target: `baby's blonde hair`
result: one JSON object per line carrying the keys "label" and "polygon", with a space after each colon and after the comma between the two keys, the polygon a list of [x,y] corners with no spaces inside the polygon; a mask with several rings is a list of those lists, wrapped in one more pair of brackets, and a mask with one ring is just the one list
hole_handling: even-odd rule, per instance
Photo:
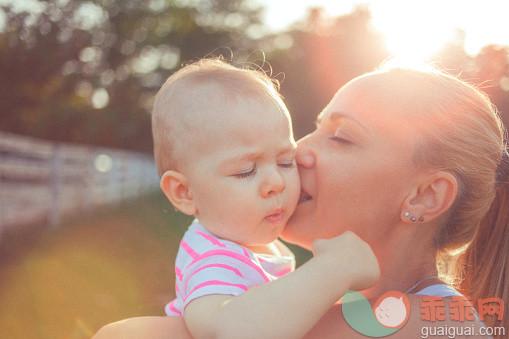
{"label": "baby's blonde hair", "polygon": [[[374,73],[384,74],[380,86],[392,85],[391,98],[403,106],[397,108],[409,113],[405,115],[417,128],[416,143],[412,156],[415,164],[423,168],[446,171],[454,175],[458,183],[458,193],[454,203],[441,222],[434,240],[437,258],[449,258],[453,254],[461,252],[461,257],[447,274],[453,274],[459,283],[457,287],[465,294],[471,296],[476,307],[478,298],[497,297],[509,301],[509,193],[508,178],[497,178],[497,169],[507,148],[506,139],[506,131],[494,106],[486,95],[476,87],[438,70],[420,70],[389,68]],[[508,316],[504,324],[509,328]]]}
{"label": "baby's blonde hair", "polygon": [[[159,176],[170,169],[179,170],[184,160],[185,141],[196,136],[194,128],[200,120],[200,111],[191,105],[196,99],[200,87],[213,87],[214,95],[218,96],[225,105],[235,102],[240,97],[256,98],[261,100],[275,103],[287,115],[287,110],[278,91],[278,83],[260,70],[236,67],[224,61],[220,58],[206,58],[185,66],[170,76],[160,89],[156,96],[152,112],[152,126],[154,145],[154,154]],[[199,107],[199,110],[205,111],[211,107]]]}

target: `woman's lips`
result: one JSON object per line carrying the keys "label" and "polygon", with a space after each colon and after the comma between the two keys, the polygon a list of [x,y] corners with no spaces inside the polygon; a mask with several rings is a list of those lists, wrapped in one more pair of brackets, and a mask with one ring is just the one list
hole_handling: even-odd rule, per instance
{"label": "woman's lips", "polygon": [[270,223],[276,224],[284,221],[285,215],[284,209],[280,208],[281,209],[276,210],[271,214],[265,217],[265,221],[266,220]]}
{"label": "woman's lips", "polygon": [[298,202],[299,204],[307,201],[311,200],[312,198],[308,193],[303,190],[301,190],[300,196]]}

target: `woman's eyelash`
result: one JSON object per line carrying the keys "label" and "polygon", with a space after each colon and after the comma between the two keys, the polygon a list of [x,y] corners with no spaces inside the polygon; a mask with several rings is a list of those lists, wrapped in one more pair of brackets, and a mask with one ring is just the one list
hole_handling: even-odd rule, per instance
{"label": "woman's eyelash", "polygon": [[348,140],[337,136],[331,136],[333,137],[329,137],[329,139],[334,141],[336,142],[348,144],[346,143],[352,143]]}

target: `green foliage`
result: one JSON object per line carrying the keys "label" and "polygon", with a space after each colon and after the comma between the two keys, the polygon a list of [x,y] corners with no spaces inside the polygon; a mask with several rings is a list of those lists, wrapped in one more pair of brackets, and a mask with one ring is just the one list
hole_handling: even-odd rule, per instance
{"label": "green foliage", "polygon": [[113,147],[119,147],[151,152],[150,108],[153,96],[166,77],[184,61],[200,58],[220,47],[228,45],[238,56],[253,47],[253,40],[245,32],[260,24],[260,9],[249,7],[244,0],[231,1],[221,0],[210,1],[112,0],[77,1],[39,0],[42,10],[31,12],[16,12],[7,6],[1,7],[6,20],[5,30],[0,35],[0,116],[3,130],[50,139]]}

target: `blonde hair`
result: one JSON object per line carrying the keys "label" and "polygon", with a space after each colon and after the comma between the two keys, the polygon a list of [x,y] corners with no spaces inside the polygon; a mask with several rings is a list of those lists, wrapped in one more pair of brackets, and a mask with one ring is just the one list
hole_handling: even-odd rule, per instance
{"label": "blonde hair", "polygon": [[[452,76],[436,70],[415,70],[391,68],[374,73],[384,73],[384,79],[402,88],[396,95],[405,102],[405,109],[413,112],[408,117],[418,126],[419,133],[412,156],[415,164],[422,167],[446,171],[454,175],[458,183],[458,193],[454,203],[439,225],[434,241],[438,259],[447,260],[460,253],[459,258],[445,275],[456,278],[457,286],[463,294],[471,296],[475,307],[479,298],[498,297],[505,301],[509,300],[509,203],[509,186],[507,178],[497,179],[497,169],[507,148],[505,129],[495,107],[486,95],[475,87]],[[494,319],[486,319],[487,324],[495,325]],[[505,317],[505,326],[509,329],[509,317]]]}
{"label": "blonde hair", "polygon": [[184,146],[186,141],[196,135],[196,124],[200,119],[200,115],[211,107],[204,105],[197,107],[193,104],[197,101],[196,96],[200,94],[200,88],[204,87],[208,90],[212,90],[215,97],[219,97],[222,105],[234,104],[241,97],[254,98],[274,103],[287,115],[287,110],[278,91],[278,83],[260,70],[237,67],[224,61],[220,58],[206,58],[185,66],[170,76],[160,89],[156,96],[152,112],[152,126],[154,145],[154,154],[159,176],[168,170],[173,169],[178,170],[184,159]]}

